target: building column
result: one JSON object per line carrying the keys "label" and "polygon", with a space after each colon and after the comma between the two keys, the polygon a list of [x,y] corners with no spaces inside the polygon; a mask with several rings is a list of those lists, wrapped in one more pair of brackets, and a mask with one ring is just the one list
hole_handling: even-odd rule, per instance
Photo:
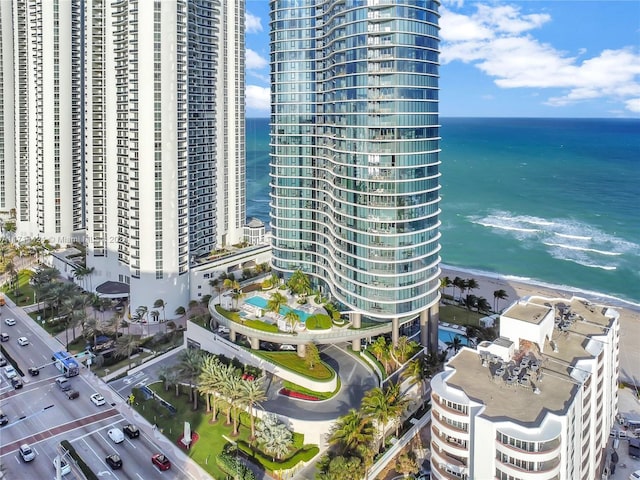
{"label": "building column", "polygon": [[303,358],[306,356],[306,344],[298,344],[297,347],[297,353],[298,357]]}
{"label": "building column", "polygon": [[230,341],[234,343],[236,342],[236,334],[235,330],[231,329],[230,328],[229,339]]}
{"label": "building column", "polygon": [[[353,328],[357,329],[361,329],[361,313],[351,312],[350,317]],[[352,340],[352,350],[355,352],[359,352],[361,349],[361,338],[356,338]]]}
{"label": "building column", "polygon": [[391,341],[394,348],[397,347],[398,343],[399,333],[399,318],[395,316],[392,320],[392,329],[391,334],[392,336]]}
{"label": "building column", "polygon": [[438,334],[439,312],[439,304],[437,303],[430,308],[420,312],[420,342],[425,348],[426,346],[428,352],[437,353],[438,349]]}
{"label": "building column", "polygon": [[256,350],[260,349],[259,348],[259,338],[257,337],[251,337],[250,340],[251,349]]}

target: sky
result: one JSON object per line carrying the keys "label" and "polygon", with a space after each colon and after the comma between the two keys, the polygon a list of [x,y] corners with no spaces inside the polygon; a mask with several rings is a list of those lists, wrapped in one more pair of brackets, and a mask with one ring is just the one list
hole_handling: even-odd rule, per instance
{"label": "sky", "polygon": [[[555,0],[487,1],[443,0],[440,12],[441,41],[440,70],[440,112],[441,116],[473,117],[543,117],[640,118],[640,0]],[[269,117],[269,6],[267,0],[246,0],[246,100],[248,117]]]}

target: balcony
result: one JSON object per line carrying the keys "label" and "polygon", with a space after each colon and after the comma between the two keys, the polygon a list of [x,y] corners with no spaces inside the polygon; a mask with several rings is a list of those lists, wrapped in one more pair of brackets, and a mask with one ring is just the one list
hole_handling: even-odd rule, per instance
{"label": "balcony", "polygon": [[552,480],[560,471],[560,461],[557,459],[551,461],[539,463],[537,470],[530,470],[519,467],[510,463],[504,462],[500,459],[496,459],[496,466],[503,472],[514,477],[523,479],[524,480]]}

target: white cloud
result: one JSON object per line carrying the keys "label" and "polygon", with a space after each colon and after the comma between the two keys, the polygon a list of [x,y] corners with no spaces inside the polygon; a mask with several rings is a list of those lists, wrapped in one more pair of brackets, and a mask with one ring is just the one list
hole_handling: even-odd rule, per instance
{"label": "white cloud", "polygon": [[245,23],[246,33],[255,33],[262,32],[263,30],[260,17],[254,15],[247,11],[245,15]]}
{"label": "white cloud", "polygon": [[246,109],[248,109],[270,112],[270,87],[262,87],[255,85],[247,85],[245,92]]}
{"label": "white cloud", "polygon": [[259,70],[268,66],[268,61],[264,58],[254,51],[250,49],[246,49],[245,57],[246,67],[249,70]]}
{"label": "white cloud", "polygon": [[475,13],[465,16],[443,8],[441,22],[442,51],[441,62],[445,64],[456,60],[472,64],[489,76],[494,78],[495,84],[502,88],[564,88],[564,94],[547,99],[547,105],[562,106],[584,100],[604,98],[620,101],[631,111],[637,111],[640,94],[640,84],[636,79],[640,74],[640,53],[637,49],[627,48],[616,50],[605,50],[594,57],[578,60],[586,51],[579,48],[577,56],[571,56],[535,39],[529,32],[540,27],[552,19],[546,14],[523,14],[518,7],[507,5],[495,6],[477,5]]}

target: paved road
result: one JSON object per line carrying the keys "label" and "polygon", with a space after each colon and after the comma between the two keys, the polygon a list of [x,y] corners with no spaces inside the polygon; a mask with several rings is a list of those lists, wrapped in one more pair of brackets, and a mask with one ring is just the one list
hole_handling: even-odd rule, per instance
{"label": "paved road", "polygon": [[[54,379],[61,374],[53,365],[43,367],[39,376],[26,375],[24,388],[14,391],[6,377],[0,383],[0,404],[10,423],[0,428],[0,460],[5,467],[7,480],[38,480],[54,477],[53,460],[61,440],[69,440],[93,471],[105,478],[142,480],[159,478],[168,479],[206,479],[211,478],[182,453],[177,447],[153,430],[146,420],[130,409],[118,395],[86,368],[82,368],[80,375],[70,379],[73,388],[80,393],[79,398],[70,401],[56,385]],[[0,326],[11,335],[10,341],[2,344],[6,348],[7,359],[25,373],[30,366],[40,366],[51,361],[52,352],[62,349],[60,344],[43,330],[20,309],[7,305],[1,311]],[[107,437],[108,428],[121,427],[124,423],[136,423],[143,433],[139,440],[116,445]],[[164,452],[172,462],[172,470],[160,473],[151,463],[151,454]],[[116,452],[122,455],[124,466],[122,470],[114,472],[103,462],[106,455]],[[36,453],[36,460],[27,464],[22,462],[17,451],[21,443],[29,443]],[[107,405],[97,406],[89,400],[90,394],[100,392],[107,401]],[[15,340],[20,336],[26,336],[31,342],[26,346],[19,346]],[[14,318],[17,325],[9,326],[4,323],[4,318]],[[64,480],[75,480],[73,472]]]}

